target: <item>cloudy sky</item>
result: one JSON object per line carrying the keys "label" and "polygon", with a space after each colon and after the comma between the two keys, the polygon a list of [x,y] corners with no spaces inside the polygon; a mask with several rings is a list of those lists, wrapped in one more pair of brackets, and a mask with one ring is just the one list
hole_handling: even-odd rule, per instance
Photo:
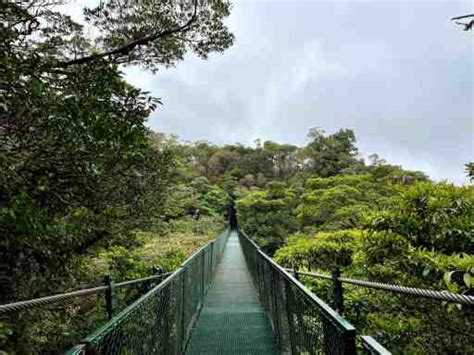
{"label": "cloudy sky", "polygon": [[447,179],[460,184],[466,181],[463,164],[474,159],[474,49],[473,33],[464,32],[450,21],[450,17],[474,12],[470,1],[333,1],[251,1],[235,2],[228,23],[236,38],[235,45],[223,54],[217,54],[204,61],[190,55],[176,67],[151,75],[137,68],[126,69],[127,80],[161,98],[165,104],[151,117],[149,124],[156,131],[176,133],[184,140],[207,140],[217,143],[251,143],[257,138],[300,144],[304,144],[307,131],[312,127],[323,127],[329,134],[341,128],[354,128],[361,154],[367,156],[375,152],[389,161],[409,169],[423,170],[436,180]]}

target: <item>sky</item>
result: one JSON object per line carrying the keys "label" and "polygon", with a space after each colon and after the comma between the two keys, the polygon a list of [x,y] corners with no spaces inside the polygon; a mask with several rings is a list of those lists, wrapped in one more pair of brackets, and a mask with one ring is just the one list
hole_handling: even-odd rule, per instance
{"label": "sky", "polygon": [[126,68],[125,74],[128,81],[162,99],[163,104],[150,118],[148,124],[155,131],[177,134],[182,140],[207,140],[218,144],[238,142],[251,145],[257,138],[301,145],[306,143],[306,134],[311,127],[320,127],[330,134],[343,127],[354,129],[360,154],[364,157],[376,153],[391,163],[413,170],[421,170],[436,180],[446,179],[457,184],[467,183],[463,165],[474,158],[474,32],[464,32],[450,21],[451,17],[474,12],[470,1],[311,1],[257,1],[235,1],[227,24],[236,37],[234,46],[221,54],[214,54],[204,61],[190,54],[174,68],[165,69],[153,75],[139,68]]}

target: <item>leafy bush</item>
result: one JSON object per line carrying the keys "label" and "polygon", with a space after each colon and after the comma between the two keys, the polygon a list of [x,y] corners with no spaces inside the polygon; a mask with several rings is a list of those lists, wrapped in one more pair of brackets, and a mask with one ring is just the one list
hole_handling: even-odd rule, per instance
{"label": "leafy bush", "polygon": [[261,247],[270,254],[283,245],[288,235],[296,231],[297,226],[295,216],[293,210],[296,203],[296,194],[294,191],[285,189],[285,185],[280,183],[276,183],[269,185],[269,189],[264,191],[241,191],[241,196],[236,202],[238,214],[239,226],[258,242]]}
{"label": "leafy bush", "polygon": [[343,228],[356,228],[361,227],[365,213],[377,206],[381,205],[385,203],[386,197],[391,188],[388,186],[381,185],[370,175],[337,175],[327,178],[311,178],[307,180],[305,191],[299,204],[296,210],[298,222],[303,227],[317,228],[321,230],[335,230]]}
{"label": "leafy bush", "polygon": [[456,187],[452,184],[444,183],[435,184],[426,182],[420,182],[406,188],[399,189],[399,193],[392,201],[393,208],[374,213],[369,220],[367,228],[377,231],[390,231],[401,235],[412,245],[447,254],[463,252],[474,254],[474,187],[470,186],[462,187]]}
{"label": "leafy bush", "polygon": [[284,247],[280,248],[275,254],[275,260],[282,265],[293,268],[304,268],[310,270],[315,269],[326,270],[330,270],[332,266],[336,266],[343,267],[351,265],[352,261],[353,253],[357,250],[356,245],[360,242],[363,232],[358,230],[342,230],[344,231],[325,232],[318,233],[310,237],[306,237],[301,235],[296,235],[290,238]]}

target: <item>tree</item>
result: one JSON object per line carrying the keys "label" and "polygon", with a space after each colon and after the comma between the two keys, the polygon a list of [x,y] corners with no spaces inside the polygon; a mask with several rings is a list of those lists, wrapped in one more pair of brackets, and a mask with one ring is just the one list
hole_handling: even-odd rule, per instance
{"label": "tree", "polygon": [[465,170],[467,174],[468,179],[469,177],[470,182],[474,182],[474,162],[470,162],[470,163],[465,164]]}
{"label": "tree", "polygon": [[384,165],[388,162],[384,159],[379,157],[379,155],[375,153],[372,153],[368,158],[371,166],[377,166]]}
{"label": "tree", "polygon": [[218,177],[227,173],[229,174],[236,173],[239,165],[240,158],[239,154],[233,151],[225,150],[221,150],[214,154],[209,161],[209,169],[211,180],[216,181]]}
{"label": "tree", "polygon": [[[104,248],[118,247],[127,248],[135,242],[134,230],[158,225],[164,218],[172,171],[175,177],[176,154],[181,153],[175,144],[151,135],[144,122],[162,101],[124,82],[121,65],[140,65],[152,71],[178,63],[189,50],[204,58],[213,52],[221,52],[232,44],[233,37],[222,21],[229,15],[230,5],[225,1],[202,2],[124,1],[105,1],[93,8],[85,9],[85,25],[61,13],[58,6],[68,2],[54,0],[16,2],[5,1],[0,3],[0,17],[2,24],[0,47],[0,232],[0,249],[5,250],[0,261],[0,268],[7,277],[2,279],[1,303],[42,296],[75,288],[77,280],[85,267],[85,260]],[[12,340],[9,351],[18,353],[47,352],[41,345],[32,346],[32,332],[37,331],[36,323],[28,323],[28,317],[19,316],[0,330],[2,346],[5,339]],[[222,191],[210,190],[203,203],[210,208],[222,209]]]}
{"label": "tree", "polygon": [[474,14],[466,14],[468,15],[464,15],[455,17],[454,16],[451,20],[455,22],[455,24],[459,25],[464,27],[463,30],[466,31],[472,30],[474,25]]}
{"label": "tree", "polygon": [[[92,26],[97,34],[94,38],[87,38],[84,34],[84,27],[58,11],[57,6],[67,1],[47,1],[43,2],[27,1],[14,3],[2,2],[2,8],[8,31],[26,40],[21,43],[21,47],[37,53],[40,61],[39,65],[43,70],[66,74],[70,67],[103,61],[118,64],[139,64],[155,71],[162,65],[171,66],[182,60],[186,51],[191,50],[201,57],[206,58],[210,52],[221,52],[233,44],[233,36],[224,25],[223,20],[230,12],[230,3],[226,1],[201,2],[197,0],[188,2],[164,2],[155,0],[130,3],[129,1],[115,0],[101,2],[98,6],[84,9],[84,18],[88,26]],[[55,70],[59,68],[67,70]]]}
{"label": "tree", "polygon": [[288,235],[296,231],[297,226],[295,216],[293,212],[297,200],[295,192],[286,188],[285,183],[273,181],[267,184],[267,190],[263,191],[251,191],[243,194],[237,201],[238,218],[240,227],[256,240],[266,252],[273,254],[277,249],[283,245]]}
{"label": "tree", "polygon": [[386,188],[377,184],[370,175],[338,175],[327,178],[311,178],[307,180],[305,191],[296,210],[298,221],[302,226],[310,226],[314,228],[325,229],[339,229],[360,227],[363,214],[383,201]]}
{"label": "tree", "polygon": [[[174,65],[190,50],[205,58],[209,53],[222,51],[232,44],[232,37],[222,21],[229,14],[230,6],[226,1],[180,3],[156,1],[143,1],[132,4],[127,1],[107,1],[84,11],[86,26],[94,27],[92,32],[59,11],[57,7],[65,1],[46,1],[1,2],[0,15],[3,22],[0,60],[2,101],[0,107],[0,221],[2,237],[1,246],[9,252],[1,261],[10,279],[1,298],[22,299],[41,294],[53,287],[50,282],[29,282],[42,273],[40,280],[61,279],[60,275],[70,272],[69,265],[96,246],[123,241],[133,228],[146,225],[162,215],[170,169],[174,166],[174,150],[166,148],[158,149],[150,145],[149,134],[144,122],[161,101],[124,82],[118,65],[141,65],[153,71],[160,67]],[[98,34],[93,38],[86,36],[89,32]]]}
{"label": "tree", "polygon": [[306,158],[306,164],[310,173],[315,174],[322,177],[326,177],[334,175],[352,166],[359,164],[358,160],[356,159],[357,149],[355,145],[356,140],[353,130],[342,129],[331,135],[326,136],[324,130],[317,128],[312,128],[308,134],[308,136],[311,140],[304,150]]}
{"label": "tree", "polygon": [[449,255],[463,252],[474,253],[474,189],[470,186],[460,188],[450,184],[444,183],[435,184],[428,182],[418,182],[406,188],[401,188],[400,193],[394,196],[392,203],[393,208],[376,213],[370,220],[368,228],[374,231],[387,231],[402,236],[413,246]]}
{"label": "tree", "polygon": [[270,141],[264,141],[264,149],[268,154],[271,158],[271,162],[273,166],[274,178],[281,179],[285,180],[294,175],[298,170],[299,166],[298,161],[296,158],[296,153],[299,147],[289,144],[280,144]]}

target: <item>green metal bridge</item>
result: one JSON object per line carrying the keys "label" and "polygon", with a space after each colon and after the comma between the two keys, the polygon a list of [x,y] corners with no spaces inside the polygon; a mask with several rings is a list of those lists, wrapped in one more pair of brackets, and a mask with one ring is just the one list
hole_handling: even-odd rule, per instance
{"label": "green metal bridge", "polygon": [[[112,278],[107,278],[106,285],[23,301],[0,305],[0,316],[8,313],[25,311],[34,307],[41,307],[73,298],[105,293],[107,309],[110,320],[66,353],[70,355],[89,354],[161,354],[165,355],[182,354],[332,354],[337,355],[370,354],[391,354],[372,337],[356,334],[356,330],[343,316],[343,283],[415,297],[453,303],[470,307],[474,306],[474,296],[341,277],[337,267],[331,275],[282,268],[269,257],[243,232],[237,229],[235,210],[231,207],[229,211],[230,228],[221,233],[216,239],[199,250],[187,260],[174,272],[115,283]],[[332,308],[305,287],[296,279],[300,276],[331,280],[332,288]],[[116,290],[123,287],[148,284],[146,293],[119,313],[115,313]]]}
{"label": "green metal bridge", "polygon": [[220,262],[215,272],[214,280],[204,300],[203,306],[190,339],[186,354],[194,354],[277,354],[277,348],[271,326],[263,308],[259,301],[257,292],[246,264],[240,242],[236,231],[231,231]]}
{"label": "green metal bridge", "polygon": [[258,246],[242,232],[235,229],[227,229],[218,238],[201,249],[191,257],[176,271],[132,304],[113,317],[108,322],[70,350],[68,354],[260,354],[354,354],[359,353],[390,354],[371,337],[356,338],[356,329],[329,306],[305,288],[301,283],[262,252]]}

